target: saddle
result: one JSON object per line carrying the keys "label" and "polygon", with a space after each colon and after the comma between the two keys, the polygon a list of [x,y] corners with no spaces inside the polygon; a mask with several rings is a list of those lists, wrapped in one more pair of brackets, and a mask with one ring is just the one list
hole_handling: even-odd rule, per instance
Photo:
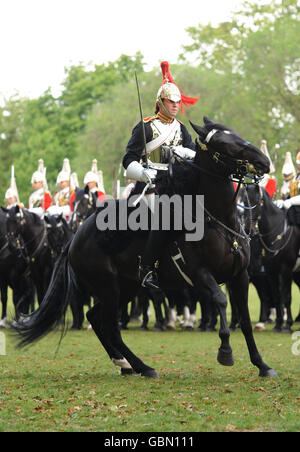
{"label": "saddle", "polygon": [[289,208],[287,212],[287,220],[289,224],[295,226],[299,226],[300,228],[300,205],[294,205]]}
{"label": "saddle", "polygon": [[[119,199],[113,200],[107,200],[100,206],[96,210],[96,225],[95,242],[106,254],[117,254],[122,252],[129,247],[134,237],[140,236],[146,238],[149,232],[148,231],[138,230],[134,231],[127,227],[125,222],[119,220],[124,217],[124,212],[127,212],[126,222],[127,221],[129,216],[136,208],[128,205],[128,199]],[[105,229],[102,228],[104,219],[107,226]],[[102,224],[100,226],[99,220]]]}

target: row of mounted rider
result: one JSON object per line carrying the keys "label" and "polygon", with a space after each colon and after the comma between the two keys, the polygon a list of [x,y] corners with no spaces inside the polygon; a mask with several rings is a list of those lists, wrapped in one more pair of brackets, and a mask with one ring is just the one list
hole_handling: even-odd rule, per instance
{"label": "row of mounted rider", "polygon": [[[56,182],[58,189],[52,197],[49,190],[46,175],[46,170],[43,159],[39,159],[38,170],[32,174],[31,183],[33,191],[29,197],[27,207],[30,212],[34,213],[43,218],[45,214],[54,215],[62,215],[65,220],[69,223],[71,220],[75,221],[73,213],[75,208],[76,198],[76,194],[79,189],[79,186],[77,174],[71,171],[69,159],[65,158],[63,162],[62,170],[58,174]],[[101,170],[98,170],[97,160],[95,158],[92,163],[91,170],[86,173],[83,180],[84,185],[86,188],[89,196],[95,198],[95,201],[103,202],[106,198],[103,182],[103,175]],[[14,165],[11,168],[11,180],[10,185],[5,194],[6,208],[9,209],[18,205],[20,208],[24,208],[24,204],[20,200],[15,176]]]}
{"label": "row of mounted rider", "polygon": [[[42,301],[49,285],[56,260],[61,254],[64,247],[72,237],[84,219],[96,210],[96,198],[87,188],[76,190],[76,207],[68,224],[62,215],[52,215],[48,212],[41,217],[27,209],[20,208],[18,204],[9,208],[0,207],[0,282],[2,310],[0,326],[4,327],[6,323],[7,311],[7,300],[8,286],[12,289],[16,320],[21,313],[25,314],[34,309],[34,302],[36,296],[39,306]],[[86,295],[72,300],[71,305],[75,327],[77,327],[78,312],[82,310],[82,304],[89,304],[90,297]]]}

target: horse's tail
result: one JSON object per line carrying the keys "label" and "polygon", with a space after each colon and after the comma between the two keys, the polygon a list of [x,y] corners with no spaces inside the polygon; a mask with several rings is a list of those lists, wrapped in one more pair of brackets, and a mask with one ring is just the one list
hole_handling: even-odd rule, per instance
{"label": "horse's tail", "polygon": [[57,326],[62,324],[64,320],[70,297],[73,290],[76,290],[75,283],[76,285],[75,276],[68,262],[68,253],[71,243],[71,239],[57,260],[55,264],[51,279],[46,293],[38,309],[30,315],[21,315],[20,319],[12,325],[22,338],[18,345],[19,347],[31,344],[46,335]]}

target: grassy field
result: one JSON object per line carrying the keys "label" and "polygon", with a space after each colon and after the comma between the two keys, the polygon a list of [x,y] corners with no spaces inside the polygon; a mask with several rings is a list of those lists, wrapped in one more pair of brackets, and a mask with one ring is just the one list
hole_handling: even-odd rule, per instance
{"label": "grassy field", "polygon": [[[6,355],[0,356],[0,432],[19,431],[138,432],[258,431],[263,432],[286,431],[300,431],[300,353],[300,345],[292,349],[296,345],[290,334],[274,334],[270,324],[265,332],[254,334],[263,359],[279,374],[279,379],[262,379],[258,377],[258,370],[250,363],[247,348],[241,331],[232,332],[231,339],[235,360],[234,367],[221,367],[216,360],[219,338],[217,333],[184,332],[179,330],[172,332],[141,332],[137,324],[130,324],[128,331],[123,332],[124,341],[148,364],[155,368],[161,377],[157,380],[151,380],[136,376],[121,377],[117,368],[112,365],[93,332],[85,330],[68,332],[56,354],[60,333],[53,333],[29,349],[16,350],[9,334],[5,330],[6,346]],[[253,322],[258,319],[258,299],[252,287],[250,293],[250,304]],[[294,288],[294,315],[299,313],[299,292]],[[300,324],[295,324],[294,330],[300,329]]]}

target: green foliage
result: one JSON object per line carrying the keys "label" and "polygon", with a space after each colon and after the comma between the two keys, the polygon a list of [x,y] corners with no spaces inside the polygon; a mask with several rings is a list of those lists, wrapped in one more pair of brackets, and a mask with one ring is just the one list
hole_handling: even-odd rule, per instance
{"label": "green foliage", "polygon": [[[122,55],[114,62],[87,68],[81,64],[66,69],[66,78],[63,84],[63,92],[58,98],[54,98],[50,89],[36,99],[9,99],[5,106],[0,111],[0,124],[2,133],[0,141],[0,185],[3,196],[10,183],[10,165],[14,163],[17,183],[21,199],[26,205],[30,192],[32,191],[30,182],[32,173],[37,169],[39,159],[43,157],[47,172],[47,179],[49,187],[53,193],[56,189],[56,179],[65,157],[70,158],[72,171],[76,171],[71,161],[76,158],[78,151],[86,126],[86,119],[92,109],[106,102],[110,103],[111,93],[115,85],[124,86],[133,75],[134,70],[143,71],[142,55],[138,51],[134,57]],[[90,170],[91,162],[85,161],[86,168]]]}
{"label": "green foliage", "polygon": [[194,43],[184,48],[185,52],[181,57],[183,61],[192,56],[196,58],[200,66],[219,75],[221,80],[217,82],[215,98],[220,94],[219,87],[225,87],[222,97],[224,103],[216,113],[223,115],[223,121],[259,147],[261,138],[267,140],[271,154],[275,158],[273,151],[276,143],[280,144],[281,149],[278,156],[277,167],[277,177],[281,180],[281,170],[286,151],[296,152],[299,147],[300,135],[299,107],[300,93],[300,61],[299,56],[300,38],[299,34],[300,14],[299,2],[292,0],[281,2],[274,0],[267,3],[253,1],[244,3],[240,11],[233,14],[231,21],[222,23],[215,27],[210,24],[187,28],[188,32]]}

